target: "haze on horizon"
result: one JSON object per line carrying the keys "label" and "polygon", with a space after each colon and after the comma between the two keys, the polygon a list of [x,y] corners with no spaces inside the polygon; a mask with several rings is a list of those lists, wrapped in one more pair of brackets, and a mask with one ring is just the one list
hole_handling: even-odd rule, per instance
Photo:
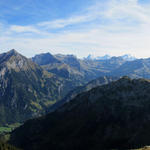
{"label": "haze on horizon", "polygon": [[0,53],[7,51],[11,49],[15,49],[19,52],[28,57],[30,57],[36,54],[47,52],[54,54],[58,53],[67,54],[73,54],[81,58],[91,54],[95,56],[101,56],[107,54],[114,56],[118,56],[126,54],[130,54],[138,58],[150,57],[150,8],[150,1],[146,0],[91,0],[93,1],[85,0],[77,0],[73,1],[67,0],[49,0],[45,1],[41,0],[27,0],[23,1],[19,0],[11,1],[13,0],[0,0]]}

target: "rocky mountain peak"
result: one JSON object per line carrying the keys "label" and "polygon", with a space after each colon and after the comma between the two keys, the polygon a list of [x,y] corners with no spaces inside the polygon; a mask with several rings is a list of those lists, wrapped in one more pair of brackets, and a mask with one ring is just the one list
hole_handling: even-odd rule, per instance
{"label": "rocky mountain peak", "polygon": [[[11,50],[6,53],[0,54],[0,73],[1,71],[4,72],[4,71],[1,70],[13,71],[12,70],[16,72],[24,71],[29,70],[35,70],[35,69],[37,65],[33,62],[16,51],[16,50],[13,49]],[[3,74],[5,73],[1,73]]]}
{"label": "rocky mountain peak", "polygon": [[22,70],[23,69],[24,70],[28,68],[29,60],[25,57],[18,53],[16,50],[13,49],[8,52],[1,55],[3,55],[1,62],[0,63],[0,66],[1,64],[4,68],[5,66],[8,70],[10,69],[14,69],[16,71]]}
{"label": "rocky mountain peak", "polygon": [[13,49],[5,53],[0,54],[0,64],[5,62],[8,61],[11,57],[20,58],[25,58],[25,57],[18,53],[16,50]]}
{"label": "rocky mountain peak", "polygon": [[32,58],[32,61],[38,64],[39,65],[45,65],[55,63],[59,63],[61,62],[52,55],[53,54],[47,53],[43,53],[38,55],[37,55]]}
{"label": "rocky mountain peak", "polygon": [[11,49],[13,50],[8,51],[8,54],[15,55],[19,54],[15,49]]}

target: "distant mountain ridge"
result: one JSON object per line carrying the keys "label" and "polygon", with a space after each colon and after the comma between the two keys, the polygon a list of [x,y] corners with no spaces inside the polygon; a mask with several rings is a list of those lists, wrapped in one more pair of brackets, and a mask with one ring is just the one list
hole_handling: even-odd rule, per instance
{"label": "distant mountain ridge", "polygon": [[111,58],[111,56],[107,54],[103,56],[98,56],[96,57],[90,54],[88,56],[83,59],[92,60],[107,60]]}
{"label": "distant mountain ridge", "polygon": [[[107,75],[110,71],[116,69],[121,66],[124,62],[126,62],[123,58],[119,57],[112,57],[111,59],[105,60],[90,60],[84,59],[86,60],[78,59],[76,56],[72,55],[63,55],[59,54],[57,55],[53,55],[53,58],[57,59],[59,62],[53,61],[49,60],[49,61],[47,64],[41,65],[41,67],[49,72],[57,75],[58,76],[66,78],[70,80],[75,81],[74,83],[75,83],[78,85],[82,85],[88,83],[88,82],[97,78],[101,76]],[[43,54],[39,55],[37,60],[37,56],[33,57],[32,60],[33,61],[38,64],[40,65],[38,62],[39,59],[45,61],[43,57]],[[47,54],[48,53],[44,54],[47,55]]]}
{"label": "distant mountain ridge", "polygon": [[127,75],[133,78],[145,78],[150,79],[150,58],[146,59],[137,59],[133,61],[127,62],[126,62],[122,65],[116,69],[109,73],[110,76],[115,74],[117,76],[122,76]]}
{"label": "distant mountain ridge", "polygon": [[[95,57],[93,55],[89,54],[86,58],[83,59],[92,60],[107,60],[112,58],[113,57],[118,57],[116,56],[111,56],[107,54],[103,56],[99,56]],[[126,61],[132,61],[137,59],[137,58],[129,54],[124,54],[126,55],[118,56],[119,57],[120,57],[124,59]]]}
{"label": "distant mountain ridge", "polygon": [[137,59],[133,57],[128,54],[129,55],[125,55],[118,57],[112,57],[108,59],[97,60],[95,59],[79,59],[76,57],[72,55],[54,55],[54,57],[61,63],[50,63],[46,65],[41,65],[41,67],[47,70],[47,71],[66,78],[72,80],[76,81],[76,82],[78,86],[80,82],[82,86],[90,81],[95,79],[101,76],[101,77],[106,76],[113,76],[117,77],[126,76],[126,75],[132,78],[146,78],[150,79],[150,58],[142,59]]}

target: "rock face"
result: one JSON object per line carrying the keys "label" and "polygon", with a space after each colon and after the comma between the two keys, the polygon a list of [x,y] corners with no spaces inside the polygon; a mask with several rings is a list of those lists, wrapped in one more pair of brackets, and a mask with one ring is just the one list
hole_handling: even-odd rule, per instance
{"label": "rock face", "polygon": [[127,77],[123,77],[117,81],[109,84],[97,87],[87,92],[82,93],[73,99],[68,103],[65,104],[54,112],[46,116],[36,119],[27,121],[24,125],[12,132],[10,142],[21,148],[24,148],[24,150],[38,150],[42,149],[65,150],[81,150],[85,149],[88,150],[111,149],[130,149],[142,147],[145,145],[150,145],[150,81],[143,79],[135,79],[133,80]]}
{"label": "rock face", "polygon": [[7,53],[4,53],[0,55],[0,125],[8,124],[13,123],[25,121],[27,119],[43,114],[48,106],[49,106],[58,100],[60,95],[58,89],[62,82],[61,80],[52,74],[49,73],[45,71],[40,67],[14,50],[12,50]]}

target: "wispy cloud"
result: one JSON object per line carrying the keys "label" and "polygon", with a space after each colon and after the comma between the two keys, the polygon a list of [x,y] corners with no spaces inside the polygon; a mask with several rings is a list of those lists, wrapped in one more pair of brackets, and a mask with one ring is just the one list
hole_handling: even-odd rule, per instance
{"label": "wispy cloud", "polygon": [[86,22],[91,21],[90,16],[88,15],[86,16],[76,16],[65,19],[60,19],[52,21],[42,22],[37,25],[43,27],[48,28],[63,28],[67,26],[77,24]]}
{"label": "wispy cloud", "polygon": [[18,32],[19,33],[26,32],[39,33],[41,32],[35,27],[33,26],[23,26],[13,25],[11,26],[10,26],[9,30],[13,32]]}
{"label": "wispy cloud", "polygon": [[135,22],[133,21],[138,21],[140,23],[150,23],[149,18],[150,20],[150,13],[149,6],[147,9],[145,6],[141,6],[138,2],[138,0],[125,0],[127,1],[121,0],[113,0],[109,3],[107,11],[105,12],[105,16],[111,19],[113,19],[118,20],[123,18],[130,21]]}
{"label": "wispy cloud", "polygon": [[40,31],[35,28],[31,26],[23,26],[13,25],[11,26],[10,27],[10,31],[19,32],[19,33],[23,32],[27,32],[40,33],[38,32]]}

